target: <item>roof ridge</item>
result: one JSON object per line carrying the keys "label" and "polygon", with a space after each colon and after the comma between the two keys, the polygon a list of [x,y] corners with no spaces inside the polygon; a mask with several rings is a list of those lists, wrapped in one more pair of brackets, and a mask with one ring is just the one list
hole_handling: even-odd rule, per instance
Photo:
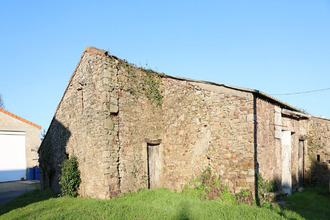
{"label": "roof ridge", "polygon": [[0,107],[0,112],[2,112],[10,116],[26,123],[36,127],[39,129],[41,129],[41,126],[38,125],[27,120],[16,115],[5,110],[1,108]]}

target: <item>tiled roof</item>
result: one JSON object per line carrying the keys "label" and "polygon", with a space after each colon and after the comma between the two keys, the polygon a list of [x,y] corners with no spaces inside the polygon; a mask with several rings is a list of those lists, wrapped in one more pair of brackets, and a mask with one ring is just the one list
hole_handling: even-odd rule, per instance
{"label": "tiled roof", "polygon": [[0,107],[0,112],[2,112],[10,116],[26,123],[36,127],[39,129],[41,129],[41,126],[38,125],[27,120],[20,117],[5,110],[1,108]]}

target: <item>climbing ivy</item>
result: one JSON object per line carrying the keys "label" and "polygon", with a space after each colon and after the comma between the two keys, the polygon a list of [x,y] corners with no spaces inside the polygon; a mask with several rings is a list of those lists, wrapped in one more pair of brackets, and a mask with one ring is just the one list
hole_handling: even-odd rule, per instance
{"label": "climbing ivy", "polygon": [[323,144],[320,137],[315,137],[315,135],[310,135],[308,138],[308,145],[310,148],[310,150],[315,150],[320,149],[324,147],[324,142]]}
{"label": "climbing ivy", "polygon": [[143,78],[144,86],[143,88],[145,88],[145,94],[146,96],[150,101],[155,103],[157,107],[161,106],[163,97],[160,91],[160,79],[158,75],[157,77],[157,73],[153,72],[152,70],[148,69],[149,70],[145,70],[146,74]]}
{"label": "climbing ivy", "polygon": [[156,107],[161,107],[163,99],[160,89],[161,83],[161,75],[157,73],[150,69],[138,68],[135,67],[125,61],[124,65],[127,72],[126,77],[126,82],[122,82],[121,88],[125,91],[129,92],[132,95],[137,97],[138,95],[142,94]]}

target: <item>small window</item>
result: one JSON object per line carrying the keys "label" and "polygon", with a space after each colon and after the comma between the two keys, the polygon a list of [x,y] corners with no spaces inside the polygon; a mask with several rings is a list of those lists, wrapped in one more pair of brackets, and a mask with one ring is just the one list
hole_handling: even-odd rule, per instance
{"label": "small window", "polygon": [[317,162],[320,162],[320,155],[317,155]]}

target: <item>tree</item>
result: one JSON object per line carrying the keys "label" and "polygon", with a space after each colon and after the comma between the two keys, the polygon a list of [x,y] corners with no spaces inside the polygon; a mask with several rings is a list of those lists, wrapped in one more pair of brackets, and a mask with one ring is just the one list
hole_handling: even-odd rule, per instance
{"label": "tree", "polygon": [[43,131],[41,133],[41,143],[43,141],[46,135],[46,132],[44,128]]}
{"label": "tree", "polygon": [[4,104],[3,99],[1,93],[0,96],[0,108],[4,108],[5,107]]}

